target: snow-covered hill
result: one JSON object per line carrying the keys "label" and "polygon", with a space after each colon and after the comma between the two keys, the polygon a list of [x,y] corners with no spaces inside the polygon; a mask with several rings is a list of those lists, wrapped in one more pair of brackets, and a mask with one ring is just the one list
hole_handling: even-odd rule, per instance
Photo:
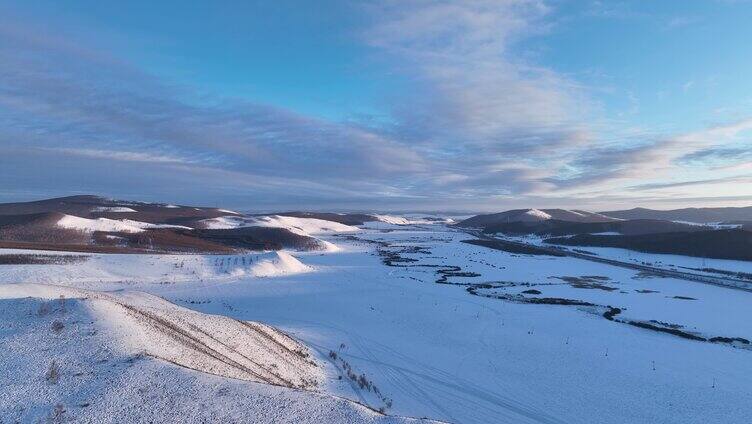
{"label": "snow-covered hill", "polygon": [[323,422],[406,423],[414,420],[383,416],[351,401],[314,392],[331,371],[319,356],[291,337],[265,324],[205,314],[177,306],[155,296],[137,292],[111,293],[32,284],[0,284],[0,320],[3,324],[0,343],[0,416],[12,422],[255,422],[319,423]]}
{"label": "snow-covered hill", "polygon": [[498,213],[477,215],[462,221],[457,225],[465,227],[482,227],[501,224],[519,222],[534,222],[550,220],[555,220],[571,222],[604,222],[617,221],[617,218],[613,218],[597,213],[580,210],[552,209],[517,209]]}

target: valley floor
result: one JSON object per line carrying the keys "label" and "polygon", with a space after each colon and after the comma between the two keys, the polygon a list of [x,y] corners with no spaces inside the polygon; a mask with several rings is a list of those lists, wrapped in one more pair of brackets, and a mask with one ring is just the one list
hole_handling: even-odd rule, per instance
{"label": "valley floor", "polygon": [[[641,274],[625,269],[572,258],[517,255],[460,242],[470,236],[440,225],[378,225],[353,233],[325,237],[341,249],[335,252],[293,253],[291,258],[182,255],[92,255],[83,263],[36,265],[0,265],[0,417],[29,422],[50,418],[98,422],[119,422],[125,417],[144,422],[220,421],[283,422],[407,422],[406,416],[461,423],[616,423],[659,422],[663,423],[752,422],[752,322],[749,318],[752,293]],[[207,352],[190,343],[175,349],[175,337],[159,339],[160,352],[152,352],[126,335],[143,327],[131,326],[83,291],[99,291],[155,312],[175,309],[186,318],[174,324],[230,357],[247,345],[246,337],[230,332],[197,331],[194,326],[210,317],[269,324],[303,343],[316,369],[289,367],[290,376],[308,375],[316,387],[297,381],[294,388],[264,385],[229,371],[195,354]],[[66,287],[66,309],[60,312],[60,287],[32,286],[30,282]],[[48,378],[52,359],[59,365],[59,381],[53,385]],[[286,367],[287,356],[266,356],[279,367]],[[250,270],[263,260],[265,274]],[[172,361],[154,359],[167,351]],[[52,330],[56,319],[65,327]],[[608,319],[603,313],[620,310]]]}

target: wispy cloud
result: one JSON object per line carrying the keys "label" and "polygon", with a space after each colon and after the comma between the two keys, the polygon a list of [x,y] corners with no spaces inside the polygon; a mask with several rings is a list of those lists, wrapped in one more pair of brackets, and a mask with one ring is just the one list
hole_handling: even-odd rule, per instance
{"label": "wispy cloud", "polygon": [[666,24],[666,29],[673,29],[685,27],[700,22],[701,20],[700,18],[692,16],[675,16],[670,18]]}
{"label": "wispy cloud", "polygon": [[164,163],[185,164],[196,163],[196,161],[184,158],[140,152],[116,151],[106,150],[71,148],[41,148],[44,150],[54,153],[86,157],[98,159],[102,159],[120,161],[145,162],[154,163]]}
{"label": "wispy cloud", "polygon": [[727,177],[696,180],[672,182],[652,183],[639,185],[628,187],[629,190],[640,191],[673,188],[724,184],[747,184],[752,183],[752,175],[745,175],[743,176],[733,176]]}
{"label": "wispy cloud", "polygon": [[[550,70],[521,60],[514,47],[516,42],[546,31],[546,18],[550,10],[542,1],[481,1],[457,3],[412,1],[406,2],[390,2],[373,10],[377,24],[363,35],[368,42],[398,63],[395,67],[415,84],[416,90],[400,100],[393,111],[397,123],[396,136],[403,140],[409,140],[427,157],[432,158],[435,173],[453,175],[453,183],[479,195],[496,193],[527,194],[530,189],[538,190],[547,185],[542,179],[554,171],[557,160],[593,140],[591,130],[584,122],[591,106],[583,89],[576,83]],[[519,171],[533,164],[537,165],[537,172]]]}
{"label": "wispy cloud", "polygon": [[[285,179],[290,184],[311,179],[323,184],[350,185],[360,180],[366,188],[379,182],[388,187],[390,177],[422,172],[425,167],[423,158],[409,148],[376,131],[353,124],[327,121],[271,106],[230,99],[199,97],[186,88],[171,85],[126,66],[111,58],[43,34],[29,34],[22,28],[4,27],[0,34],[0,138],[0,152],[7,156],[57,153],[61,155],[107,161],[150,163],[156,165],[198,164],[219,174],[230,170],[237,179]],[[49,169],[70,173],[81,172],[75,166],[71,169]],[[129,172],[118,166],[113,172]],[[174,167],[164,173],[177,171]]]}

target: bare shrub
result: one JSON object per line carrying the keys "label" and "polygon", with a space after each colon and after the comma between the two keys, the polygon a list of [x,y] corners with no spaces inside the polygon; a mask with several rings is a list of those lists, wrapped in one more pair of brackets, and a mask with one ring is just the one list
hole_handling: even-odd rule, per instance
{"label": "bare shrub", "polygon": [[46,316],[49,312],[49,306],[46,301],[45,303],[44,300],[39,306],[38,310],[37,311],[37,315],[40,317]]}
{"label": "bare shrub", "polygon": [[65,327],[65,326],[61,321],[55,320],[51,325],[51,329],[56,333],[60,333]]}
{"label": "bare shrub", "polygon": [[62,423],[66,421],[64,415],[66,412],[64,405],[60,403],[55,405],[53,410],[47,419],[47,423]]}
{"label": "bare shrub", "polygon": [[362,375],[358,376],[357,382],[361,389],[366,389],[370,391],[371,389],[371,382],[366,378],[365,374],[360,374]]}
{"label": "bare shrub", "polygon": [[25,224],[27,225],[17,225],[6,227],[0,229],[0,240],[7,241],[13,241],[56,244],[90,244],[92,235],[85,231],[75,229],[53,228],[43,225]]}
{"label": "bare shrub", "polygon": [[37,265],[60,264],[68,264],[79,263],[85,261],[87,257],[82,255],[55,255],[33,254],[0,254],[0,265]]}
{"label": "bare shrub", "polygon": [[[351,365],[343,358],[339,356],[339,361],[341,362],[342,368],[345,372],[346,377],[359,386],[361,390],[367,390],[377,395],[385,405],[378,410],[383,413],[385,410],[392,407],[392,400],[381,393],[381,392],[372,381],[368,379],[364,373],[357,375],[353,370]],[[338,357],[337,353],[333,351],[329,351],[329,357],[336,361]],[[338,379],[342,380],[343,376],[339,374]]]}
{"label": "bare shrub", "polygon": [[45,376],[46,380],[51,384],[57,384],[59,380],[61,372],[59,367],[54,359],[51,363]]}

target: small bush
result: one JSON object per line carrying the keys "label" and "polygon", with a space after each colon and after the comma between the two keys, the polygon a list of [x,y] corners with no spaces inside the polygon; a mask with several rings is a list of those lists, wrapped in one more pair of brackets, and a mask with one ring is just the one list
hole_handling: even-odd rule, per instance
{"label": "small bush", "polygon": [[47,381],[51,384],[55,385],[59,381],[60,375],[60,369],[55,360],[53,360],[49,367],[45,377]]}
{"label": "small bush", "polygon": [[64,405],[60,403],[57,403],[54,408],[47,420],[47,422],[52,423],[62,423],[66,421],[64,415],[66,411]]}
{"label": "small bush", "polygon": [[56,320],[52,323],[51,328],[55,333],[60,333],[65,327],[65,325],[61,322],[57,320]]}

